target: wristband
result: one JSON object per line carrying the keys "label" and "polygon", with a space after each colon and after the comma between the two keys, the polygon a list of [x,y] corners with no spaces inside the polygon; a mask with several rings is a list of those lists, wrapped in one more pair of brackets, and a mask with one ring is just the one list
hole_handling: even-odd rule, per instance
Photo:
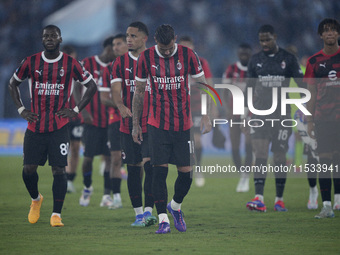
{"label": "wristband", "polygon": [[21,114],[25,109],[24,105],[23,107],[22,105],[19,109],[18,107],[18,112],[20,116]]}
{"label": "wristband", "polygon": [[78,106],[75,106],[73,109],[73,111],[77,113],[78,114],[79,114],[79,110]]}

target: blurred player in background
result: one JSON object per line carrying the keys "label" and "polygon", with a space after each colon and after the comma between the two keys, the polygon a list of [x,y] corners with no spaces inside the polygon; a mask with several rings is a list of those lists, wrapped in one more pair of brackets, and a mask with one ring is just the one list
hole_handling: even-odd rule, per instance
{"label": "blurred player in background", "polygon": [[[244,43],[239,45],[237,52],[238,61],[233,64],[228,66],[222,78],[222,82],[226,84],[232,84],[237,86],[245,93],[246,88],[247,66],[251,56],[252,52],[251,45]],[[232,156],[234,164],[239,170],[242,165],[240,151],[240,143],[242,131],[240,125],[231,125],[229,131],[230,129],[230,135],[232,150]],[[227,119],[236,122],[240,122],[240,115],[233,115],[233,109],[232,104],[233,100],[231,95],[228,90],[224,90],[224,97],[227,103]],[[251,166],[252,162],[253,155],[250,136],[249,132],[245,132],[245,159],[244,166]],[[237,192],[249,192],[249,173],[242,173],[236,189]]]}
{"label": "blurred player in background", "polygon": [[[61,227],[65,225],[61,222],[61,213],[67,189],[67,181],[65,167],[67,164],[67,159],[69,143],[68,123],[70,118],[76,117],[79,113],[90,101],[96,90],[96,86],[90,73],[86,71],[78,61],[65,53],[59,51],[60,45],[62,41],[61,32],[57,26],[49,25],[43,29],[42,40],[44,51],[28,57],[23,60],[11,79],[9,85],[9,91],[21,117],[28,121],[28,125],[24,139],[24,164],[22,176],[27,189],[32,199],[32,203],[28,217],[29,222],[33,224],[37,222],[40,216],[40,209],[43,201],[43,197],[38,190],[38,176],[37,171],[38,165],[44,166],[48,158],[51,167],[54,180],[52,188],[53,196],[53,212],[50,219],[50,225],[53,227]],[[35,86],[30,86],[31,104],[31,110],[27,109],[23,106],[18,86],[27,78]],[[88,89],[84,94],[78,105],[71,109],[69,103],[75,80],[77,80]]]}
{"label": "blurred player in background", "polygon": [[[196,162],[196,166],[201,164],[202,153],[201,132],[200,128],[201,126],[201,95],[200,90],[192,87],[190,87],[191,109],[192,116],[193,122],[193,126],[192,130],[194,138],[195,150]],[[212,86],[213,84],[212,78],[212,74],[207,60],[201,57],[199,57],[206,79],[207,83]],[[194,43],[193,39],[189,36],[182,36],[179,40],[179,44],[180,44],[194,50]],[[195,181],[196,186],[203,187],[205,183],[205,180],[203,174],[199,172],[194,173]]]}
{"label": "blurred player in background", "polygon": [[320,213],[314,217],[319,218],[329,218],[334,217],[331,201],[332,179],[332,169],[333,171],[334,193],[334,210],[340,210],[340,174],[339,170],[340,160],[340,107],[339,103],[340,99],[340,66],[339,62],[340,56],[340,51],[338,41],[340,33],[340,25],[337,20],[327,18],[320,22],[318,29],[318,33],[324,44],[323,49],[312,56],[308,59],[306,68],[305,79],[308,85],[308,89],[311,93],[311,98],[307,104],[307,108],[312,115],[307,117],[308,127],[308,133],[311,138],[316,138],[317,142],[317,150],[319,154],[319,161],[323,170],[328,169],[319,173],[319,182],[321,195],[323,203],[323,207]]}
{"label": "blurred player in background", "polygon": [[112,206],[112,199],[110,196],[111,192],[110,173],[110,164],[111,166],[110,152],[108,146],[108,133],[107,129],[108,123],[108,112],[106,106],[101,103],[100,98],[100,91],[104,88],[102,87],[103,81],[103,75],[104,71],[113,60],[114,56],[112,45],[113,36],[112,36],[104,40],[103,45],[103,49],[100,55],[96,55],[83,59],[84,66],[93,76],[98,88],[98,92],[96,93],[91,101],[82,112],[82,116],[84,124],[84,130],[82,139],[84,146],[84,156],[82,168],[83,172],[83,179],[84,187],[78,203],[82,206],[89,206],[91,196],[93,191],[92,182],[92,178],[93,158],[97,155],[103,155],[105,160],[104,183],[104,194],[100,206]]}
{"label": "blurred player in background", "polygon": [[[273,88],[289,87],[290,77],[294,79],[300,87],[304,86],[302,82],[303,74],[295,56],[278,46],[276,41],[277,36],[272,25],[262,25],[258,32],[259,41],[262,48],[260,52],[252,56],[248,64],[247,81],[247,87],[253,88],[253,96],[252,94],[254,108],[258,110],[267,110],[271,108],[273,102],[272,93]],[[256,158],[255,164],[260,170],[262,166],[267,166],[267,162],[269,153],[269,146],[271,142],[271,150],[273,153],[274,165],[280,167],[286,165],[286,154],[288,150],[288,141],[293,128],[281,125],[281,121],[271,122],[266,121],[266,119],[275,119],[282,120],[291,118],[290,105],[287,105],[285,116],[281,115],[281,94],[278,89],[278,97],[277,108],[272,114],[264,116],[253,114],[252,117],[253,121],[252,126],[261,126],[250,128],[251,139]],[[266,177],[266,172],[259,171],[254,173],[255,193],[255,198],[248,202],[246,206],[250,210],[266,212],[266,207],[264,203],[264,188]],[[283,201],[283,196],[286,180],[287,173],[281,172],[275,172],[276,195],[275,200],[274,210],[283,212],[287,211]],[[245,120],[247,114],[240,117]],[[245,113],[249,112],[247,107]]]}
{"label": "blurred player in background", "polygon": [[[78,115],[70,120],[68,127],[69,126],[70,145],[69,148],[68,165],[66,166],[67,182],[67,192],[72,193],[76,192],[73,182],[76,176],[76,173],[79,161],[79,152],[81,144],[81,139],[83,131],[83,127],[81,123],[81,119],[79,115]],[[74,47],[70,45],[64,45],[61,50],[63,52],[67,54],[76,59],[77,59],[77,53]],[[76,102],[79,102],[79,98],[75,99],[74,96],[76,95],[80,95],[80,93],[72,93],[70,100],[70,108],[74,108],[76,106]],[[74,90],[81,90],[81,88],[76,81]]]}
{"label": "blurred player in background", "polygon": [[[176,38],[174,30],[170,25],[161,25],[156,30],[154,38],[156,45],[142,52],[138,58],[136,76],[136,90],[134,95],[132,111],[133,115],[133,127],[132,134],[134,142],[139,144],[144,141],[140,124],[144,104],[145,89],[149,79],[151,90],[148,123],[149,147],[151,151],[151,163],[153,167],[153,194],[159,220],[159,228],[155,234],[165,234],[170,232],[170,223],[166,210],[173,216],[175,228],[181,232],[186,232],[186,226],[181,208],[182,201],[189,191],[192,181],[192,168],[194,156],[194,145],[190,133],[192,122],[190,106],[190,99],[188,79],[189,74],[197,82],[206,83],[202,66],[196,53],[189,48],[176,44]],[[172,201],[167,204],[168,197],[166,180],[168,173],[168,164],[173,164],[177,166],[178,174],[175,184],[175,191]],[[204,115],[201,120],[204,133],[211,131],[212,127],[208,115]]]}
{"label": "blurred player in background", "polygon": [[[306,117],[301,110],[297,110],[294,115],[294,119],[298,122],[296,128],[299,136],[302,140],[304,144],[304,153],[307,154],[307,162],[308,166],[317,165],[319,162],[319,158],[317,152],[317,144],[315,139],[311,138],[308,134],[308,127]],[[307,204],[307,208],[311,210],[312,209],[318,209],[318,204],[317,197],[318,199],[317,178],[317,172],[308,171],[307,176],[310,189],[309,195],[309,199]]]}
{"label": "blurred player in background", "polygon": [[[110,177],[110,181],[113,194],[113,201],[111,206],[109,206],[109,209],[117,209],[122,207],[121,192],[121,181],[122,177],[121,168],[122,164],[121,155],[120,133],[119,129],[121,116],[117,107],[113,101],[111,91],[111,82],[112,64],[109,64],[105,70],[103,74],[103,87],[100,93],[100,97],[101,101],[104,105],[108,107],[109,116],[108,125],[108,133],[109,145],[111,156]],[[121,34],[117,34],[113,39],[112,47],[116,58],[122,55],[115,55],[117,54],[124,54],[128,51],[125,35]]]}
{"label": "blurred player in background", "polygon": [[[143,136],[145,139],[141,145],[134,143],[131,135],[132,127],[132,112],[131,114],[133,96],[135,92],[135,80],[137,60],[139,54],[146,49],[146,43],[149,33],[147,27],[144,23],[136,21],[130,24],[126,33],[126,38],[129,52],[117,58],[114,62],[112,69],[112,79],[111,83],[113,99],[119,110],[122,118],[120,123],[121,141],[123,162],[127,164],[128,176],[127,182],[130,199],[135,212],[135,221],[130,225],[134,227],[140,227],[154,225],[157,221],[156,217],[151,215],[154,205],[154,200],[152,192],[152,182],[153,168],[150,162],[150,157],[149,146],[147,136],[147,125],[148,112],[149,86],[143,91],[146,96],[143,110],[142,121]],[[145,175],[144,185],[145,207],[143,212],[142,189],[142,167],[144,167]]]}

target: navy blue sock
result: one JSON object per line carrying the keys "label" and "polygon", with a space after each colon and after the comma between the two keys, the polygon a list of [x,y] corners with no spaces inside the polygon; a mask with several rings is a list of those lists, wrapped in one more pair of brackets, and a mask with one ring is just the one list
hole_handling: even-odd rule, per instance
{"label": "navy blue sock", "polygon": [[[331,173],[330,171],[322,172],[322,170],[319,174],[319,182],[322,201],[331,201],[331,192],[332,186]],[[320,163],[321,165],[326,164],[328,168],[331,166],[332,160],[327,158],[320,158]]]}
{"label": "navy blue sock", "polygon": [[264,188],[266,177],[266,173],[263,173],[262,171],[262,167],[267,165],[267,159],[260,158],[256,158],[255,165],[259,167],[257,172],[254,172],[254,178],[255,190],[255,194],[262,195],[264,194]]}
{"label": "navy blue sock", "polygon": [[129,195],[133,208],[141,207],[142,205],[142,193],[141,174],[141,166],[135,166],[127,165],[128,177],[127,182]]}
{"label": "navy blue sock", "polygon": [[144,165],[145,176],[144,183],[144,191],[145,207],[149,207],[153,208],[154,204],[154,200],[152,192],[152,186],[153,172],[153,168],[149,161],[147,161]]}
{"label": "navy blue sock", "polygon": [[176,203],[182,203],[185,196],[186,196],[190,189],[192,182],[192,177],[191,179],[192,174],[192,170],[189,172],[182,172],[178,171],[178,176],[175,182],[174,188],[175,190],[174,194],[173,199]]}
{"label": "navy blue sock", "polygon": [[157,166],[153,166],[153,172],[152,191],[154,199],[155,206],[157,210],[157,214],[166,213],[166,209],[168,196],[167,189],[166,179],[168,174],[168,167]]}
{"label": "navy blue sock", "polygon": [[55,175],[52,177],[54,177],[52,189],[53,193],[53,212],[56,213],[61,213],[65,197],[67,190],[67,180],[66,173],[64,173],[62,174]]}
{"label": "navy blue sock", "polygon": [[39,178],[37,172],[34,173],[30,175],[26,174],[23,170],[22,175],[22,177],[26,187],[32,199],[36,199],[37,198],[39,194],[38,189],[38,180]]}

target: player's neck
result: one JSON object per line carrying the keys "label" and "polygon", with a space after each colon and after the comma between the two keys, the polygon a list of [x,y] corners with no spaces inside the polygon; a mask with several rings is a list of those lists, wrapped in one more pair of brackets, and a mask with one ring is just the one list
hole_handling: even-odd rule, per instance
{"label": "player's neck", "polygon": [[48,59],[56,59],[60,54],[59,48],[58,50],[51,52],[49,52],[45,50],[44,52],[44,56]]}
{"label": "player's neck", "polygon": [[138,49],[135,51],[131,51],[131,53],[134,57],[138,57],[142,51],[143,52],[146,48],[145,46],[143,47],[142,47]]}
{"label": "player's neck", "polygon": [[101,60],[99,61],[101,61],[106,64],[110,62],[110,60],[106,53],[102,53],[102,54],[97,57]]}
{"label": "player's neck", "polygon": [[327,55],[331,55],[335,54],[338,50],[339,49],[339,45],[337,44],[333,44],[335,45],[324,45],[323,52]]}

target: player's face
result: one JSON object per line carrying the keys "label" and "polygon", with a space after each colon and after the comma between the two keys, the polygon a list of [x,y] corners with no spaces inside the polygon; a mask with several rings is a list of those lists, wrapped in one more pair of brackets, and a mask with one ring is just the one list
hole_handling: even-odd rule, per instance
{"label": "player's face", "polygon": [[277,50],[276,35],[274,35],[270,33],[266,32],[268,33],[259,33],[259,41],[263,51],[267,54],[271,54],[276,53]]}
{"label": "player's face", "polygon": [[60,44],[62,41],[62,39],[60,35],[56,29],[53,28],[43,29],[42,42],[44,47],[47,52],[51,52],[58,51],[59,49]]}
{"label": "player's face", "polygon": [[147,39],[146,35],[142,32],[140,32],[138,28],[132,27],[128,27],[126,34],[126,37],[128,49],[130,51],[139,51],[140,49],[145,47],[146,39]]}
{"label": "player's face", "polygon": [[339,34],[335,27],[329,24],[325,24],[323,31],[321,35],[322,40],[323,40],[326,45],[333,45],[337,44],[337,39],[338,41]]}
{"label": "player's face", "polygon": [[240,61],[243,66],[247,66],[250,58],[251,56],[251,50],[247,48],[239,48],[238,51],[238,57]]}
{"label": "player's face", "polygon": [[122,56],[123,55],[128,51],[128,47],[126,42],[121,38],[118,38],[113,40],[113,49],[114,55],[118,57],[118,56]]}
{"label": "player's face", "polygon": [[167,45],[165,45],[157,42],[157,46],[160,54],[164,57],[167,58],[171,56],[175,49],[175,39],[174,39]]}

